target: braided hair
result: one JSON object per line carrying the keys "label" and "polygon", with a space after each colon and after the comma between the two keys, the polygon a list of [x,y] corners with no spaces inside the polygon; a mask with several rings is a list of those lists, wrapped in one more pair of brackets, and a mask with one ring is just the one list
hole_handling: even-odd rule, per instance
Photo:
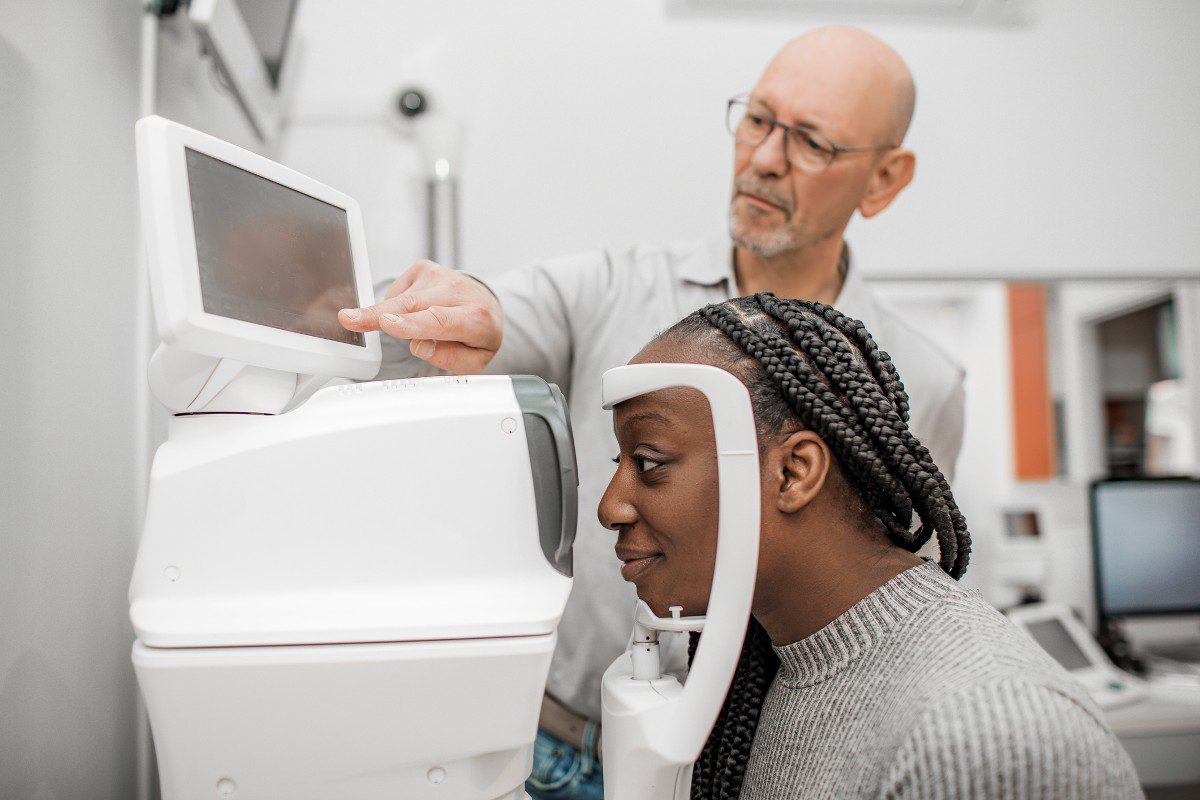
{"label": "braided hair", "polygon": [[[769,292],[700,308],[658,337],[689,341],[716,336],[709,353],[726,362],[718,364],[740,378],[750,391],[760,441],[792,426],[814,430],[828,446],[872,525],[880,525],[894,544],[914,553],[936,535],[940,567],[956,580],[967,570],[971,537],[946,480],[926,448],[908,429],[909,399],[889,355],[880,349],[863,324],[822,303],[782,299]],[[729,692],[693,772],[691,800],[735,800],[739,796],[763,701],[780,663],[764,628],[752,617]],[[694,655],[699,634],[691,634],[689,662]]]}

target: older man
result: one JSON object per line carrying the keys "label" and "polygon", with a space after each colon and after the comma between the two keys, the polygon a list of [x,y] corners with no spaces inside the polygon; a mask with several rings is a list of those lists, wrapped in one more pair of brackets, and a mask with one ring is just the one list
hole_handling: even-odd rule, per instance
{"label": "older man", "polygon": [[628,361],[652,336],[702,305],[760,291],[829,303],[864,322],[895,360],[912,398],[912,428],[946,469],[951,469],[959,449],[963,416],[962,371],[916,329],[878,301],[854,268],[842,235],[855,211],[870,218],[885,209],[914,176],[915,157],[901,145],[913,112],[915,92],[911,75],[899,55],[872,34],[849,28],[822,28],[793,40],[777,54],[749,94],[728,102],[728,127],[735,140],[734,177],[728,238],[674,245],[643,244],[623,251],[604,250],[543,262],[483,283],[431,262],[418,262],[391,285],[382,301],[369,308],[344,310],[339,317],[347,329],[385,331],[385,378],[412,375],[429,366],[456,372],[534,373],[560,385],[570,398],[580,472],[580,522],[575,547],[575,586],[562,622],[549,678],[530,789],[537,797],[600,797],[597,745],[601,673],[625,649],[635,591],[621,580],[610,534],[596,520],[596,509],[612,471],[611,458],[617,451],[609,417],[599,406],[601,373]]}

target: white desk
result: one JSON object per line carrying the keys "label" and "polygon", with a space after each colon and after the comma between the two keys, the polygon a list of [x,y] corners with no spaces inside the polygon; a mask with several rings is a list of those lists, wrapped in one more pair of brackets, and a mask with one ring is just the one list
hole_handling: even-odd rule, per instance
{"label": "white desk", "polygon": [[1193,686],[1177,685],[1162,681],[1151,680],[1147,684],[1148,694],[1138,702],[1104,711],[1106,719],[1129,753],[1143,785],[1149,787],[1200,783],[1200,683]]}

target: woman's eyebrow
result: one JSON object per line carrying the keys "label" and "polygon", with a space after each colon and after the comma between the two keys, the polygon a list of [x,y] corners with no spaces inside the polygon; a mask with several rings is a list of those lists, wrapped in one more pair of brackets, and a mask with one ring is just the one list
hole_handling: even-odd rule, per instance
{"label": "woman's eyebrow", "polygon": [[669,428],[673,428],[674,424],[666,417],[658,412],[648,411],[636,413],[626,418],[623,422],[624,425],[631,425],[643,422],[657,422]]}

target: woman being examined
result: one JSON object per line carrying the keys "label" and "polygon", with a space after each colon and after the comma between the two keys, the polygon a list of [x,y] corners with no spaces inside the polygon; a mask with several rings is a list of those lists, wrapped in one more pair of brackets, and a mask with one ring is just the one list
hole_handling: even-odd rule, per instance
{"label": "woman being examined", "polygon": [[[942,473],[907,427],[908,398],[892,364],[861,324],[824,305],[761,294],[706,307],[676,324],[645,347],[633,362],[703,363],[725,369],[747,385],[754,409],[761,463],[761,545],[752,617],[729,695],[693,772],[692,797],[698,800],[802,798],[1126,798],[1142,796],[1131,762],[1088,695],[1063,669],[979,596],[955,583],[967,568],[970,535]],[[659,616],[682,604],[685,614],[705,613],[715,557],[717,521],[716,455],[708,404],[697,391],[679,388],[639,396],[615,407],[614,424],[620,447],[617,471],[599,507],[601,522],[616,532],[623,575]],[[914,554],[933,536],[941,554],[936,564]]]}

